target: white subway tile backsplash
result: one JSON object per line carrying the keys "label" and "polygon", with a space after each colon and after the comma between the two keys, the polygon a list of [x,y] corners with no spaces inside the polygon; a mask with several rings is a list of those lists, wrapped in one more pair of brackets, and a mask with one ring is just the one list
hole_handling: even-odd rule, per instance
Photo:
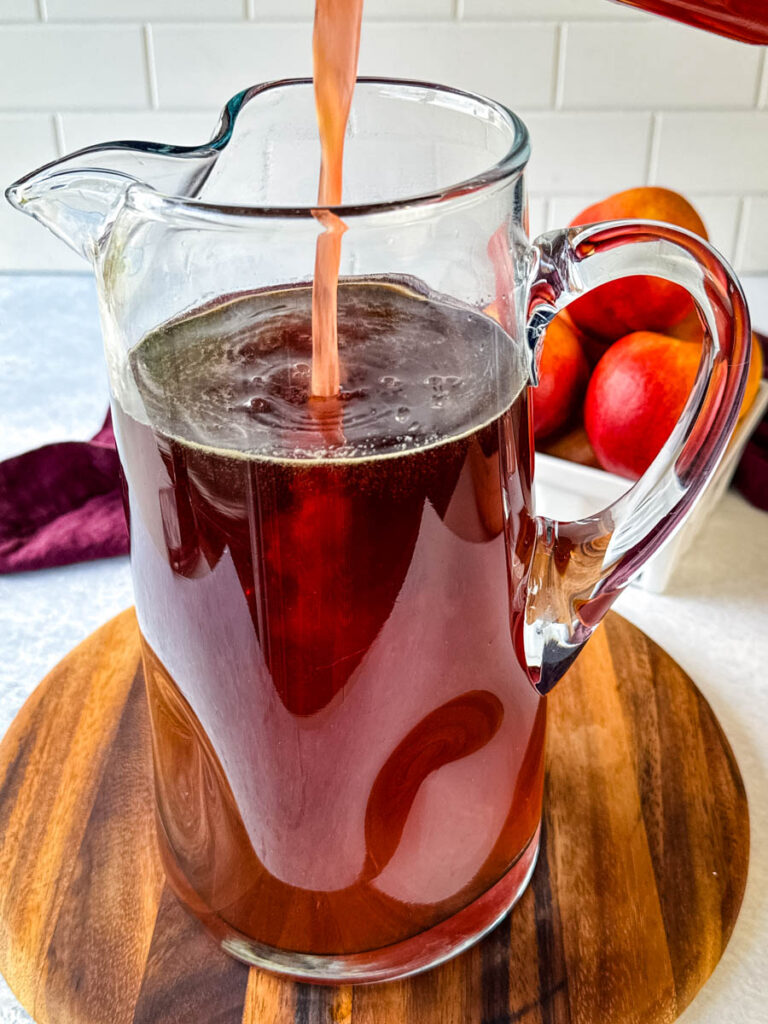
{"label": "white subway tile backsplash", "polygon": [[744,219],[745,217],[743,244],[739,269],[745,272],[765,272],[768,267],[768,195],[763,196],[747,198],[745,202]]}
{"label": "white subway tile backsplash", "polygon": [[0,0],[0,22],[12,22],[37,21],[37,7],[36,0]]}
{"label": "white subway tile backsplash", "polygon": [[[364,26],[372,19],[397,20],[417,20],[431,18],[451,19],[453,12],[453,0],[364,0]],[[249,0],[249,16],[255,20],[268,19],[272,20],[299,19],[312,21],[314,13],[314,0]]]}
{"label": "white subway tile backsplash", "polygon": [[454,5],[453,0],[365,0],[364,7],[364,19],[369,18],[395,20],[416,20],[430,18],[452,19]]}
{"label": "white subway tile backsplash", "polygon": [[604,24],[575,23],[569,26],[564,77],[564,106],[570,108],[612,109],[750,107],[755,103],[762,60],[762,50],[678,25],[655,20],[651,22]]}
{"label": "white subway tile backsplash", "polygon": [[126,20],[135,21],[139,19],[201,21],[235,19],[244,17],[245,9],[243,0],[178,0],[46,0],[49,21],[73,20]]}
{"label": "white subway tile backsplash", "polygon": [[16,179],[39,166],[56,158],[58,154],[53,118],[51,115],[0,115],[0,203],[5,207],[5,200],[1,192]]}
{"label": "white subway tile backsplash", "polygon": [[556,194],[590,192],[607,194],[644,183],[651,119],[649,114],[584,113],[549,112],[523,115],[531,135],[532,152],[528,175],[531,190]]}
{"label": "white subway tile backsplash", "polygon": [[685,195],[700,215],[706,227],[711,244],[729,261],[733,261],[734,257],[737,225],[738,221],[740,201],[737,196],[722,196],[700,195],[686,191]]}
{"label": "white subway tile backsplash", "polygon": [[139,107],[147,103],[147,86],[141,32],[139,26],[59,26],[43,25],[19,26],[13,25],[0,30],[0,110],[60,110],[81,107],[104,108]]}
{"label": "white subway tile backsplash", "polygon": [[568,226],[573,219],[584,209],[612,193],[600,192],[602,193],[582,193],[571,195],[554,196],[550,199],[549,208],[548,229],[551,230]]}
{"label": "white subway tile backsplash", "polygon": [[413,24],[406,33],[397,25],[374,24],[367,26],[361,41],[360,66],[362,74],[424,79],[453,85],[490,96],[514,107],[539,108],[549,106],[553,90],[556,25],[533,24],[517,26],[506,23],[490,24]]}
{"label": "white subway tile backsplash", "polygon": [[87,270],[88,266],[86,262],[46,229],[29,217],[13,209],[3,200],[0,206],[0,271],[79,270]]}
{"label": "white subway tile backsplash", "polygon": [[768,192],[768,112],[735,112],[664,113],[661,117],[656,183],[685,192],[693,186],[699,191],[717,193]]}
{"label": "white subway tile backsplash", "polygon": [[763,47],[762,62],[762,68],[760,84],[758,92],[757,103],[758,108],[764,108],[768,107],[768,47]]}
{"label": "white subway tile backsplash", "polygon": [[65,149],[70,151],[111,140],[138,140],[160,142],[175,145],[199,145],[207,141],[213,134],[218,122],[218,111],[213,110],[209,112],[176,112],[154,111],[122,112],[113,114],[67,113],[62,116]]}
{"label": "white subway tile backsplash", "polygon": [[463,0],[464,9],[463,16],[466,20],[509,19],[519,20],[528,19],[533,20],[554,19],[559,20],[596,19],[607,20],[632,18],[636,19],[649,17],[635,8],[614,2],[610,4],[604,0]]}
{"label": "white subway tile backsplash", "polygon": [[529,233],[531,240],[546,230],[547,230],[547,217],[548,199],[541,197],[529,197]]}
{"label": "white subway tile backsplash", "polygon": [[236,92],[253,84],[278,78],[312,75],[311,22],[286,24],[253,24],[192,26],[160,24],[153,26],[154,47],[160,108],[219,108]]}
{"label": "white subway tile backsplash", "polygon": [[305,20],[312,21],[314,14],[314,0],[247,0],[247,12],[250,19],[258,21],[265,20]]}
{"label": "white subway tile backsplash", "polygon": [[55,158],[58,154],[52,115],[0,115],[0,269],[55,269],[63,265],[74,266],[76,258],[73,252],[69,254],[64,245],[38,224],[11,207],[2,194],[7,186],[20,177]]}
{"label": "white subway tile backsplash", "polygon": [[[359,69],[361,74],[430,79],[485,93],[514,105],[546,106],[550,98],[554,56],[555,26],[536,25],[514,30],[509,24],[460,26],[456,24],[411,23],[406,28],[378,22],[365,25],[361,45]],[[155,25],[153,30],[160,106],[177,108],[218,105],[242,87],[273,78],[311,74],[311,24],[299,22],[286,24],[185,26]],[[505,60],[490,61],[487,54],[501,45]]]}
{"label": "white subway tile backsplash", "polygon": [[[768,271],[768,49],[739,45],[647,15],[628,5],[604,0],[365,0],[360,73],[429,79],[488,94],[523,112],[531,130],[533,152],[529,173],[531,233],[564,224],[584,206],[615,191],[650,182],[682,191],[700,208],[714,245],[732,260],[737,243],[742,267]],[[119,137],[195,145],[211,137],[222,104],[241,87],[272,78],[312,74],[311,36],[315,0],[40,0],[0,0],[0,172],[6,181],[55,156],[58,148],[70,150]],[[73,255],[28,219],[0,207],[0,268],[80,266]],[[740,238],[735,238],[743,201],[746,205]],[[53,127],[58,114],[59,139]],[[39,9],[49,22],[40,24]]]}

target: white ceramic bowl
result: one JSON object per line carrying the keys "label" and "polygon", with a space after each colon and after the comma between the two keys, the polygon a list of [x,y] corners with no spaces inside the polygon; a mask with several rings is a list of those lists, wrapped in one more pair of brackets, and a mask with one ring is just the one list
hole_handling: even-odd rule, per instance
{"label": "white ceramic bowl", "polygon": [[[715,472],[687,517],[634,579],[633,583],[653,592],[663,592],[678,562],[693,541],[700,527],[729,484],[748,439],[768,407],[768,381],[763,380],[749,410],[737,427]],[[535,454],[535,495],[537,513],[561,520],[576,520],[594,513],[617,499],[629,488],[630,482],[626,479],[601,470],[540,453]]]}

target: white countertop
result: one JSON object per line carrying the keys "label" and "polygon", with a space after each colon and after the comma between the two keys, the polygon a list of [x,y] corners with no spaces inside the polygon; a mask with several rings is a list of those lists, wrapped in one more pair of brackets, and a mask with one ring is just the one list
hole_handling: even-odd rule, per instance
{"label": "white countertop", "polygon": [[[751,860],[746,895],[733,936],[716,973],[681,1019],[687,1024],[766,1024],[768,1015],[768,845],[768,515],[753,508],[733,492],[725,494],[663,596],[631,588],[618,600],[617,609],[666,649],[694,679],[712,705],[735,751],[749,795],[751,819]],[[87,438],[99,428],[106,408],[107,390],[93,284],[87,275],[0,275],[0,459],[52,440]],[[132,601],[128,562],[123,558],[0,578],[0,736],[35,685],[73,646]],[[768,333],[768,279],[745,281],[755,325]],[[30,1020],[0,978],[0,1024],[19,1024]]]}

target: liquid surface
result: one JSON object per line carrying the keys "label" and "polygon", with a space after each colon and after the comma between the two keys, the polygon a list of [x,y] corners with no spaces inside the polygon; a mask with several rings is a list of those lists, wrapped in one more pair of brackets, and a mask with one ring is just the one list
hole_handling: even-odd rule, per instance
{"label": "liquid surface", "polygon": [[151,335],[134,350],[131,363],[144,405],[144,423],[116,404],[115,425],[127,487],[132,565],[151,717],[160,843],[175,892],[224,940],[304,954],[363,955],[408,939],[434,951],[428,933],[495,886],[526,849],[539,823],[542,796],[545,705],[532,690],[518,657],[527,573],[536,530],[531,515],[529,414],[526,388],[516,397],[510,341],[490,319],[409,288],[378,282],[342,286],[343,439],[313,419],[305,365],[312,339],[309,289],[231,298]]}
{"label": "liquid surface", "polygon": [[505,410],[524,385],[521,363],[513,342],[489,316],[407,285],[346,281],[339,288],[339,347],[343,379],[337,402],[311,403],[311,292],[306,286],[242,295],[153,333],[131,354],[131,368],[150,421],[168,434],[211,448],[275,458],[365,458],[423,447],[477,428]]}

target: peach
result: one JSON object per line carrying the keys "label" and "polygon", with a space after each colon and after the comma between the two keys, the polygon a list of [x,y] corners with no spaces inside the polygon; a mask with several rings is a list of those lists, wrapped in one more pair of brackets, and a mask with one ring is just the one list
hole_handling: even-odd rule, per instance
{"label": "peach", "polygon": [[695,341],[701,343],[703,339],[703,329],[695,308],[694,309],[692,304],[690,309],[686,316],[675,324],[668,327],[664,333],[682,340],[689,341]]}
{"label": "peach", "polygon": [[589,377],[589,365],[582,348],[578,333],[567,315],[560,313],[550,323],[543,338],[538,358],[539,385],[532,390],[534,433],[537,439],[545,437],[565,426],[578,409]]}
{"label": "peach", "polygon": [[588,386],[584,406],[584,423],[589,440],[602,467],[613,473],[635,480],[647,469],[666,441],[679,418],[696,377],[701,351],[700,345],[651,332],[642,331],[629,334],[609,348],[594,370]]}
{"label": "peach", "polygon": [[739,421],[743,418],[755,399],[763,376],[764,366],[763,350],[760,339],[753,332],[750,363],[746,385],[739,415]]}
{"label": "peach", "polygon": [[[684,289],[660,278],[645,276],[635,276],[608,283],[576,300],[569,307],[572,317],[580,329],[609,343],[637,330],[664,331],[687,316],[692,310],[692,300]],[[639,218],[663,221],[686,229],[708,239],[706,229],[696,210],[684,197],[668,189],[653,187],[643,187],[623,191],[585,209],[572,220],[572,227],[601,221]]]}
{"label": "peach", "polygon": [[[763,350],[758,336],[753,332],[749,371],[739,416],[739,420],[745,415],[755,398],[763,375],[764,363]],[[669,330],[669,334],[682,340],[700,345],[703,343],[704,331],[694,310],[693,315],[686,318]]]}

